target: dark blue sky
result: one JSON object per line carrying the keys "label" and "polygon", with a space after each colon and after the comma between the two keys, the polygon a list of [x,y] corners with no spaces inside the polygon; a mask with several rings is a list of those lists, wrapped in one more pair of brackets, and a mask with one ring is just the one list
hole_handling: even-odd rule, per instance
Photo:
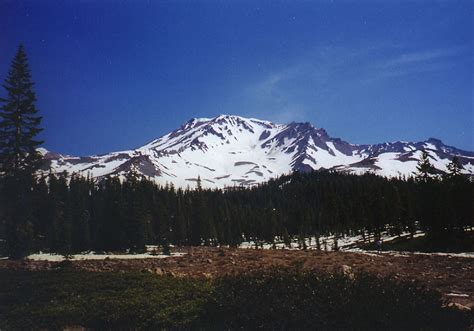
{"label": "dark blue sky", "polygon": [[422,140],[436,136],[451,145],[474,151],[473,68],[474,1],[368,1],[364,2],[332,1],[295,2],[291,1],[113,1],[109,0],[69,1],[38,1],[0,0],[0,80],[4,79],[18,45],[23,41],[29,58],[38,97],[38,106],[43,116],[45,147],[58,152],[84,155],[137,147],[174,129],[191,117],[211,117],[223,113],[261,118],[283,123],[291,121],[311,121],[316,127],[325,127],[329,134],[356,143],[372,143],[397,140]]}

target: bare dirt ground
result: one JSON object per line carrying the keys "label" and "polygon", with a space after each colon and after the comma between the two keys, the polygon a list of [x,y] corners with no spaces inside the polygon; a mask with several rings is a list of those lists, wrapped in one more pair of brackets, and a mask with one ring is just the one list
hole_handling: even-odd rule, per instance
{"label": "bare dirt ground", "polygon": [[[161,274],[167,274],[179,277],[189,276],[210,278],[226,274],[246,272],[266,268],[285,266],[300,266],[305,270],[326,271],[340,271],[348,268],[342,266],[348,266],[355,272],[363,271],[382,276],[391,275],[397,279],[412,280],[417,280],[436,290],[440,291],[446,299],[470,308],[474,312],[474,258],[468,258],[445,256],[416,255],[396,256],[385,254],[368,254],[345,252],[330,252],[283,250],[267,250],[197,247],[174,249],[188,254],[180,257],[173,257],[162,259],[144,259],[122,260],[117,259],[70,261],[70,267],[78,269],[97,272],[106,271],[122,272],[127,271],[140,271]],[[0,269],[50,270],[58,268],[58,262],[36,261],[18,261],[0,260]]]}

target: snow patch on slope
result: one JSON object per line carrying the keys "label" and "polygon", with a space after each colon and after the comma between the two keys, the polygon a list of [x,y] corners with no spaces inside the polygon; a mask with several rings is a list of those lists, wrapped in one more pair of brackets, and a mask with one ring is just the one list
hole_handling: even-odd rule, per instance
{"label": "snow patch on slope", "polygon": [[308,123],[275,124],[269,121],[230,115],[221,115],[214,118],[195,118],[185,123],[179,128],[135,150],[121,151],[99,156],[77,157],[51,153],[43,148],[39,150],[50,163],[44,171],[78,173],[99,179],[108,175],[115,175],[123,177],[132,170],[152,179],[161,185],[172,184],[177,187],[194,188],[199,177],[203,187],[218,188],[237,186],[249,186],[265,182],[272,178],[297,170],[304,171],[323,169],[332,169],[358,174],[369,172],[384,176],[413,176],[422,148],[428,151],[432,163],[439,171],[446,171],[446,166],[454,155],[458,155],[463,163],[464,173],[474,174],[474,153],[462,151],[443,145],[441,141],[431,138],[427,141],[418,143],[396,142],[373,145],[353,145],[339,139],[329,137],[325,130],[316,128]]}

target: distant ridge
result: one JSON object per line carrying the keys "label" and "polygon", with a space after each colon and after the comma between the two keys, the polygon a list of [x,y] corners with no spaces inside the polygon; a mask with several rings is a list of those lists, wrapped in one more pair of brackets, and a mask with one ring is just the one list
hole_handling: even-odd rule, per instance
{"label": "distant ridge", "polygon": [[464,151],[444,144],[440,140],[433,138],[417,143],[399,141],[370,145],[356,145],[337,138],[330,137],[324,129],[315,127],[308,122],[304,123],[275,124],[269,121],[230,115],[221,115],[214,118],[194,118],[185,123],[179,128],[137,149],[111,153],[99,156],[78,157],[54,153],[41,149],[47,162],[42,170],[46,171],[88,174],[97,179],[109,175],[123,176],[132,171],[150,178],[163,185],[172,184],[176,187],[194,187],[199,176],[204,187],[221,188],[228,186],[247,186],[263,182],[283,174],[295,171],[306,171],[321,169],[331,169],[358,174],[369,172],[384,176],[412,176],[423,149],[429,153],[431,162],[440,173],[446,172],[446,166],[454,155],[458,157],[466,174],[474,174],[474,152]]}

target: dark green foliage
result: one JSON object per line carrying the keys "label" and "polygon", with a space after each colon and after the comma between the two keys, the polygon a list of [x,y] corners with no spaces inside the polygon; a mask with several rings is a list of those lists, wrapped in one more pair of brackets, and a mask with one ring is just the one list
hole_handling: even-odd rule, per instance
{"label": "dark green foliage", "polygon": [[3,203],[1,219],[7,244],[8,255],[12,258],[20,258],[28,254],[33,248],[33,243],[35,228],[37,221],[33,210],[34,198],[31,191],[35,180],[35,173],[40,167],[42,158],[37,149],[42,143],[36,136],[42,131],[40,127],[41,117],[37,115],[35,104],[36,98],[24,48],[20,45],[11,66],[4,84],[7,94],[6,98],[0,98],[0,178],[2,182],[0,194],[0,198]]}
{"label": "dark green foliage", "polygon": [[32,223],[26,219],[21,217],[23,215],[20,215],[6,220],[6,233],[7,252],[8,256],[12,259],[18,259],[28,255],[32,251],[33,239],[34,235]]}
{"label": "dark green foliage", "polygon": [[448,173],[446,174],[447,178],[453,179],[461,176],[461,172],[462,166],[460,162],[458,157],[454,156],[452,159],[452,161],[447,165]]}
{"label": "dark green foliage", "polygon": [[17,231],[26,239],[11,241],[17,243],[34,241],[28,246],[38,250],[68,254],[87,250],[143,252],[146,244],[163,245],[165,237],[170,245],[238,245],[244,240],[253,240],[259,248],[264,243],[284,242],[288,246],[291,239],[297,239],[302,249],[307,246],[304,238],[316,237],[316,246],[322,249],[329,245],[337,248],[337,241],[321,242],[318,237],[333,234],[335,238],[362,233],[372,241],[384,230],[393,234],[420,229],[428,233],[426,250],[453,250],[468,228],[474,226],[474,184],[461,175],[438,180],[420,181],[382,178],[372,175],[355,176],[324,172],[315,172],[284,176],[263,185],[247,189],[183,191],[168,187],[163,188],[146,179],[132,178],[124,182],[112,177],[103,179],[100,183],[78,176],[72,176],[69,183],[65,175],[48,177],[49,187],[42,179],[33,184],[30,201],[35,201],[31,208],[24,208],[24,204],[15,207],[16,212],[10,214],[1,210],[13,210],[12,205],[0,203],[0,216],[5,221],[9,216],[27,220]]}
{"label": "dark green foliage", "polygon": [[439,294],[409,282],[400,283],[390,279],[380,279],[363,274],[351,279],[341,275],[317,274],[291,269],[278,270],[225,277],[214,281],[170,277],[139,273],[88,273],[66,267],[62,270],[48,272],[0,271],[0,324],[4,330],[17,329],[60,329],[66,326],[78,325],[96,329],[205,329],[228,330],[236,329],[337,330],[465,330],[469,324],[468,316],[454,309],[443,308]]}
{"label": "dark green foliage", "polygon": [[49,221],[47,233],[49,246],[39,248],[50,248],[52,251],[66,255],[71,253],[72,243],[71,245],[72,228],[70,208],[70,197],[65,176],[64,175],[57,179],[52,175],[50,179],[50,200]]}
{"label": "dark green foliage", "polygon": [[26,54],[22,45],[20,45],[12,63],[11,68],[5,81],[4,86],[7,92],[7,97],[0,100],[3,104],[0,110],[0,169],[4,176],[17,177],[21,175],[30,175],[36,171],[41,165],[41,157],[39,153],[36,149],[43,143],[35,138],[42,130],[40,127],[41,117],[37,115],[37,110],[35,106],[36,97],[33,88],[30,71],[28,66]]}
{"label": "dark green foliage", "polygon": [[0,271],[1,286],[0,291],[0,324],[3,330],[34,329],[61,329],[66,326],[80,325],[99,330],[107,329],[111,330],[116,329],[124,330],[137,329],[148,330],[152,329],[175,328],[188,325],[198,317],[210,291],[208,283],[196,280],[171,278],[139,273],[91,273],[63,268],[63,270],[46,272],[28,272]]}
{"label": "dark green foliage", "polygon": [[426,181],[430,180],[435,173],[435,167],[430,163],[429,158],[429,153],[424,150],[423,149],[422,154],[417,166],[417,170],[416,179],[420,181],[426,182]]}
{"label": "dark green foliage", "polygon": [[460,312],[441,308],[442,301],[439,294],[412,282],[397,282],[388,278],[382,279],[366,274],[357,275],[354,279],[340,275],[319,275],[299,270],[275,270],[268,272],[256,272],[246,275],[225,277],[217,282],[211,300],[205,310],[206,314],[201,321],[210,328],[219,330],[240,329],[297,330],[303,329],[322,330],[462,330],[469,324],[468,317]]}
{"label": "dark green foliage", "polygon": [[168,239],[166,238],[163,239],[162,250],[162,254],[167,255],[171,255],[170,249],[170,245]]}
{"label": "dark green foliage", "polygon": [[91,247],[90,228],[89,222],[90,222],[89,192],[91,188],[89,182],[73,176],[69,184],[69,189],[70,195],[69,199],[71,216],[71,247],[72,251],[83,251],[88,249]]}

